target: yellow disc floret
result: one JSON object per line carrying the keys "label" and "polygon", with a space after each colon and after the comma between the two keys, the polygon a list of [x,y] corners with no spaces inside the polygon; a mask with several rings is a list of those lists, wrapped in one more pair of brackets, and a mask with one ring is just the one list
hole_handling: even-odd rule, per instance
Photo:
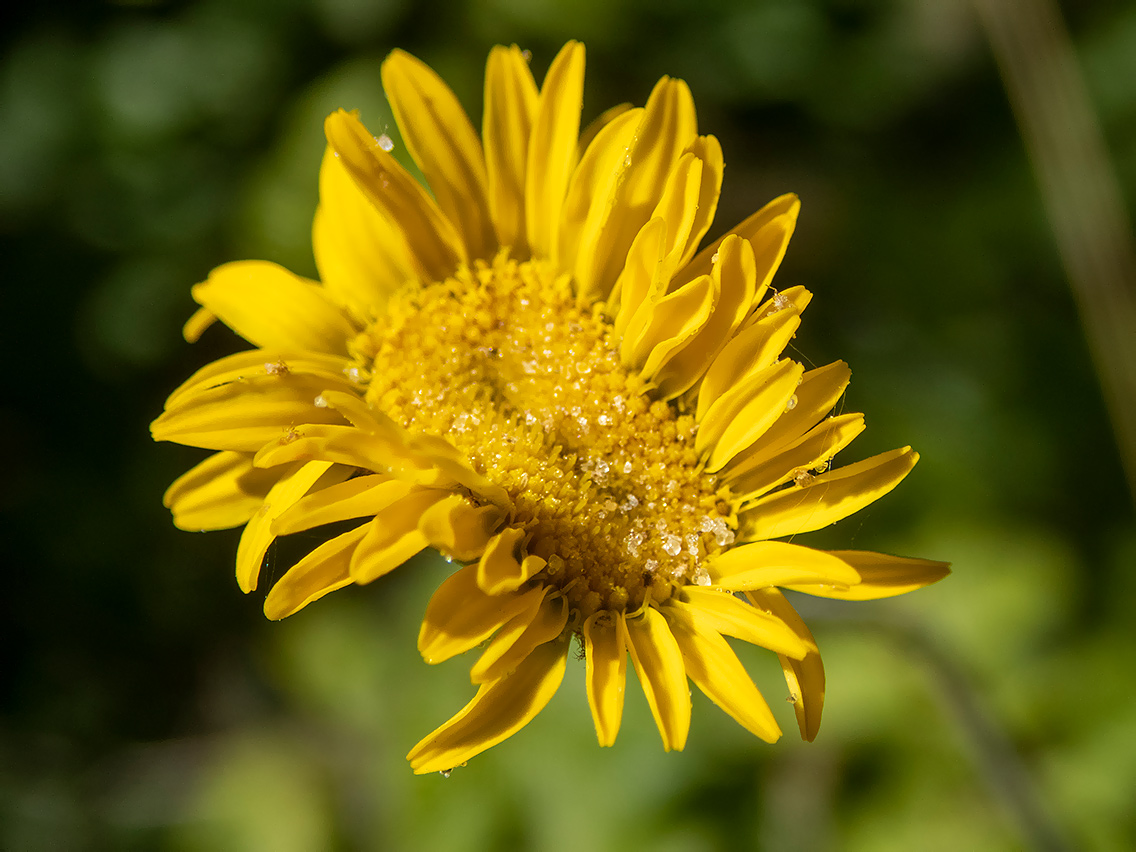
{"label": "yellow disc floret", "polygon": [[409,287],[391,300],[386,317],[363,333],[355,347],[369,376],[367,401],[415,433],[445,437],[485,476],[506,490],[515,506],[511,523],[529,532],[528,551],[548,560],[541,579],[563,591],[582,618],[599,609],[631,610],[668,599],[680,585],[710,581],[702,562],[734,541],[732,505],[715,477],[704,473],[694,446],[695,420],[674,405],[651,398],[650,386],[620,363],[618,339],[599,306],[580,306],[567,275],[556,276],[546,263],[513,261],[503,256],[437,284]]}

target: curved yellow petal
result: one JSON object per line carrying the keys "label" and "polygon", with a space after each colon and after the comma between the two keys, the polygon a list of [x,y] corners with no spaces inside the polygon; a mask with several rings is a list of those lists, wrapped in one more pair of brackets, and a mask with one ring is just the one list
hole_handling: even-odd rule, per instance
{"label": "curved yellow petal", "polygon": [[503,677],[520,665],[536,647],[557,638],[565,628],[570,613],[565,597],[546,595],[551,589],[544,587],[546,596],[531,617],[526,619],[524,614],[516,616],[493,638],[471,670],[471,682],[482,683]]}
{"label": "curved yellow petal", "polygon": [[529,143],[525,189],[526,234],[532,255],[538,258],[551,258],[556,248],[558,227],[571,173],[575,166],[582,98],[585,60],[584,45],[571,40],[561,50],[550,66],[539,96],[536,116]]}
{"label": "curved yellow petal", "polygon": [[700,421],[695,447],[699,453],[709,453],[708,470],[717,471],[736,455],[754,443],[784,412],[788,401],[793,395],[804,372],[803,366],[790,359],[783,359],[773,365],[750,376],[747,380],[732,387],[709,407]]}
{"label": "curved yellow petal", "polygon": [[760,464],[786,449],[813,428],[834,407],[849,383],[850,371],[846,363],[840,361],[805,372],[795,394],[795,403],[747,450],[746,464]]}
{"label": "curved yellow petal", "polygon": [[264,261],[240,261],[225,264],[214,269],[205,281],[194,286],[191,291],[194,300],[251,343],[260,348],[308,351],[339,355],[347,355],[347,343],[357,334],[357,329],[343,312],[329,297],[323,287],[299,277],[278,265]]}
{"label": "curved yellow petal", "polygon": [[713,222],[718,206],[724,171],[724,161],[721,145],[715,136],[697,136],[687,149],[702,163],[699,197],[694,208],[694,217],[689,233],[686,246],[677,262],[678,267],[685,266],[695,254],[700,243]]}
{"label": "curved yellow petal", "polygon": [[170,485],[163,498],[164,505],[171,509],[175,526],[187,531],[227,529],[246,523],[259,509],[268,493],[279,477],[279,473],[260,470],[252,466],[252,454],[224,451],[212,455],[181,476]]}
{"label": "curved yellow petal", "polygon": [[292,469],[281,473],[279,478],[267,494],[259,511],[249,521],[242,533],[238,546],[236,561],[236,576],[240,589],[247,593],[256,589],[259,573],[267,550],[276,537],[272,530],[274,520],[315,486],[325,475],[330,474],[324,481],[327,485],[346,475],[342,470],[333,471],[331,462],[318,461],[299,464]]}
{"label": "curved yellow petal", "polygon": [[763,541],[733,548],[707,561],[706,567],[714,585],[730,591],[749,590],[800,583],[831,584],[845,587],[854,585],[860,581],[859,574],[846,562],[823,551],[782,542]]}
{"label": "curved yellow petal", "polygon": [[374,474],[356,477],[308,495],[300,500],[277,518],[273,525],[273,531],[279,536],[291,534],[327,524],[374,515],[417,490],[417,486],[380,474]]}
{"label": "curved yellow petal", "polygon": [[747,730],[769,743],[777,741],[782,734],[767,703],[728,644],[717,631],[691,617],[690,613],[679,607],[665,606],[664,611],[681,652],[683,665],[688,676],[708,697]]}
{"label": "curved yellow petal", "polygon": [[285,573],[272,588],[266,598],[264,606],[265,615],[271,620],[280,620],[293,614],[312,602],[329,593],[352,583],[349,566],[353,552],[367,532],[367,526],[363,525],[329,540],[310,552]]}
{"label": "curved yellow petal", "polygon": [[695,627],[727,635],[796,659],[802,658],[807,650],[795,632],[779,619],[746,603],[729,592],[718,589],[694,586],[687,586],[682,590],[685,601],[672,598],[668,605],[692,619]]}
{"label": "curved yellow petal", "polygon": [[814,740],[819,730],[825,695],[825,676],[823,663],[814,638],[803,621],[781,593],[776,589],[771,588],[747,592],[747,596],[755,606],[767,610],[793,628],[808,648],[808,652],[802,660],[796,660],[783,656],[779,657],[790,693],[802,738],[809,742]]}
{"label": "curved yellow petal", "polygon": [[849,444],[864,428],[863,414],[852,413],[828,418],[777,454],[770,457],[764,454],[758,455],[755,462],[753,455],[746,453],[733,460],[722,473],[722,477],[729,485],[732,492],[740,502],[745,503],[804,472],[827,465],[834,455]]}
{"label": "curved yellow petal", "polygon": [[363,539],[352,555],[349,567],[350,575],[357,584],[367,584],[389,573],[428,546],[428,538],[418,529],[425,513],[447,495],[443,490],[420,489],[376,512]]}
{"label": "curved yellow petal", "polygon": [[[612,293],[613,300],[618,300],[618,306],[614,313],[614,329],[618,338],[624,339],[632,322],[637,319],[641,325],[649,315],[645,305],[651,297],[659,298],[666,292],[666,283],[661,276],[666,255],[666,222],[659,216],[648,221],[637,234],[628,251],[625,263],[615,283]],[[609,302],[609,308],[615,308],[614,302]]]}
{"label": "curved yellow petal", "polygon": [[829,586],[797,584],[790,586],[793,590],[821,597],[858,601],[879,599],[903,594],[937,582],[951,573],[949,563],[864,551],[830,551],[831,555],[844,561],[853,567],[861,576],[861,583],[846,589],[837,589]]}
{"label": "curved yellow petal", "polygon": [[651,377],[672,353],[677,351],[704,327],[709,319],[718,296],[711,278],[707,276],[699,279],[684,287],[657,300],[652,299],[642,306],[628,327],[621,349],[622,362],[629,368],[640,367],[643,377]]}
{"label": "curved yellow petal", "polygon": [[620,727],[625,695],[627,650],[625,638],[626,628],[621,624],[625,615],[601,610],[591,615],[581,628],[586,665],[586,688],[588,701],[600,746],[610,746],[614,744]]}
{"label": "curved yellow petal", "polygon": [[166,409],[175,408],[195,394],[225,384],[269,377],[281,379],[298,374],[320,379],[311,385],[322,384],[325,389],[354,390],[360,375],[349,360],[341,357],[309,353],[286,352],[278,350],[255,349],[236,353],[219,359],[198,370],[169,395],[165,405]]}
{"label": "curved yellow petal", "polygon": [[330,145],[326,150],[319,176],[320,201],[313,222],[312,242],[317,269],[326,288],[362,322],[369,322],[377,316],[394,290],[416,277],[403,233],[382,216],[355,182]]}
{"label": "curved yellow petal", "polygon": [[477,585],[477,565],[469,565],[457,571],[439,586],[428,604],[420,630],[418,648],[427,663],[436,664],[475,647],[524,610],[543,598],[543,590],[538,587],[522,593],[516,592],[499,595],[486,595]]}
{"label": "curved yellow petal", "polygon": [[340,109],[325,120],[325,131],[328,141],[357,185],[388,223],[399,230],[410,254],[410,260],[418,277],[426,282],[443,280],[453,272],[459,263],[467,260],[463,244],[454,227],[423,187],[388,153],[355,116]]}
{"label": "curved yellow petal", "polygon": [[449,557],[462,562],[480,557],[503,517],[501,510],[496,505],[477,506],[463,496],[455,494],[445,498],[429,508],[422,516],[418,528],[432,547]]}
{"label": "curved yellow petal", "polygon": [[[685,81],[663,77],[654,88],[646,104],[613,199],[613,211],[594,246],[587,251],[581,251],[576,265],[576,276],[580,292],[586,296],[606,296],[614,284],[623,266],[629,247],[642,227],[651,219],[677,162],[697,138],[697,121],[692,97]],[[690,232],[689,225],[683,238],[683,247]]]}
{"label": "curved yellow petal", "polygon": [[528,253],[525,206],[525,184],[529,142],[536,115],[539,94],[528,64],[519,48],[514,45],[508,48],[497,46],[491,50],[487,64],[484,95],[483,140],[487,171],[488,203],[498,240],[502,246],[510,247],[513,257],[524,258]]}
{"label": "curved yellow petal", "polygon": [[185,340],[190,343],[195,343],[207,329],[217,321],[217,317],[211,312],[204,308],[198,308],[188,320],[184,323],[182,331]]}
{"label": "curved yellow petal", "polygon": [[294,424],[325,424],[342,423],[342,418],[333,410],[317,405],[315,401],[322,391],[323,379],[295,374],[287,376],[253,376],[238,382],[232,382],[182,397],[151,424],[153,440],[168,441],[211,449],[255,452],[267,443],[287,434]]}
{"label": "curved yellow petal", "polygon": [[689,731],[691,712],[691,701],[681,650],[663,615],[655,607],[647,606],[641,617],[624,619],[626,639],[633,663],[659,731],[666,751],[683,750]]}
{"label": "curved yellow petal", "polygon": [[911,470],[920,457],[909,447],[904,447],[816,476],[807,485],[802,481],[755,501],[739,515],[738,540],[750,541],[788,536],[820,529],[853,514],[891,491]]}
{"label": "curved yellow petal", "polygon": [[479,138],[461,105],[451,90],[429,66],[402,50],[394,50],[382,64],[381,75],[384,88],[408,151],[421,170],[442,212],[456,227],[465,246],[466,258],[471,259],[490,259],[496,251],[496,238],[489,212],[485,158]]}
{"label": "curved yellow petal", "polygon": [[567,643],[553,641],[540,646],[509,675],[481,686],[472,701],[450,720],[423,739],[407,755],[415,774],[446,771],[465,762],[520,730],[540,712],[559,688],[566,667]]}
{"label": "curved yellow petal", "polygon": [[477,581],[480,589],[488,595],[497,595],[514,591],[546,565],[545,560],[533,554],[523,555],[520,550],[528,534],[522,528],[508,527],[491,538],[478,563]]}
{"label": "curved yellow petal", "polygon": [[718,296],[708,321],[696,335],[655,373],[653,380],[664,397],[670,399],[683,393],[697,383],[732,337],[750,310],[754,295],[753,253],[750,244],[734,235],[722,243],[711,274]]}
{"label": "curved yellow petal", "polygon": [[578,155],[582,158],[584,153],[601,132],[616,119],[635,108],[631,103],[625,102],[611,107],[605,110],[588,124],[581,132],[578,144]]}

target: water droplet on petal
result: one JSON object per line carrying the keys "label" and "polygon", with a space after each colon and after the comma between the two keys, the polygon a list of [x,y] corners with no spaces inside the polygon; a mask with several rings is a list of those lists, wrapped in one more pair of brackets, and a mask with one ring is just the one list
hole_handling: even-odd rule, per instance
{"label": "water droplet on petal", "polygon": [[381,149],[386,152],[393,150],[394,144],[393,139],[385,133],[376,138],[376,142]]}

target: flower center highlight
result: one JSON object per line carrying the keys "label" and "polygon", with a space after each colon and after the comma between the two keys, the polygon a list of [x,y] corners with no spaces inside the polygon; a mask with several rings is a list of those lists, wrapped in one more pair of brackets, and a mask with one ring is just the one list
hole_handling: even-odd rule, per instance
{"label": "flower center highlight", "polygon": [[507,491],[515,507],[510,523],[532,533],[527,551],[548,560],[539,580],[560,588],[583,619],[598,609],[636,610],[646,601],[663,602],[682,584],[710,582],[702,562],[733,542],[734,508],[728,491],[703,470],[694,448],[695,420],[671,404],[651,398],[649,384],[621,365],[616,335],[600,306],[580,306],[567,276],[538,261],[517,262],[501,256],[492,264],[479,263],[438,284],[409,287],[392,298],[385,317],[362,333],[354,348],[369,377],[367,401],[414,433],[444,437],[468,458],[475,470]]}

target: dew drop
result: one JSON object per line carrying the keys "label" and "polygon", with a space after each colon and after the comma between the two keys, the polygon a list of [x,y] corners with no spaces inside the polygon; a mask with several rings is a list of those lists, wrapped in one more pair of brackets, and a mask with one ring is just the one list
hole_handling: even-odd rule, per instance
{"label": "dew drop", "polygon": [[719,259],[719,252],[716,251],[712,256],[711,261],[713,263],[717,263]]}
{"label": "dew drop", "polygon": [[631,461],[626,461],[623,467],[624,474],[630,474],[633,469],[633,465]]}
{"label": "dew drop", "polygon": [[786,403],[786,411],[790,411],[794,409],[798,402],[797,395],[793,394]]}
{"label": "dew drop", "polygon": [[446,769],[439,772],[442,778],[447,778],[451,777],[452,769]]}
{"label": "dew drop", "polygon": [[664,552],[671,556],[676,556],[680,554],[682,549],[682,542],[678,535],[664,535],[662,548]]}
{"label": "dew drop", "polygon": [[709,574],[703,566],[698,566],[695,570],[692,576],[692,583],[699,586],[707,586],[711,585],[711,579]]}
{"label": "dew drop", "polygon": [[386,152],[390,152],[394,147],[393,139],[385,133],[376,138],[376,142],[381,149]]}
{"label": "dew drop", "polygon": [[315,397],[314,401],[314,405],[318,408],[327,408],[329,404],[326,398],[322,394]]}
{"label": "dew drop", "polygon": [[610,426],[613,422],[611,417],[605,414],[602,414],[597,417],[597,421],[599,425],[604,426]]}

